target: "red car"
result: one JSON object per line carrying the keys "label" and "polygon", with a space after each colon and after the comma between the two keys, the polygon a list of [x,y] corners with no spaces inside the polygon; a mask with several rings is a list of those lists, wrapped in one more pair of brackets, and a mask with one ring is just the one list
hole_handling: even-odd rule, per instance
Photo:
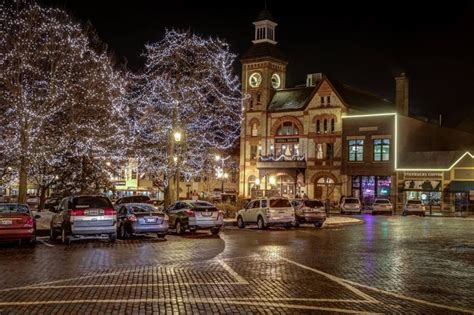
{"label": "red car", "polygon": [[40,217],[39,215],[33,216],[27,205],[15,203],[5,203],[0,205],[0,241],[19,241],[26,240],[31,244],[35,244],[36,238],[36,219]]}

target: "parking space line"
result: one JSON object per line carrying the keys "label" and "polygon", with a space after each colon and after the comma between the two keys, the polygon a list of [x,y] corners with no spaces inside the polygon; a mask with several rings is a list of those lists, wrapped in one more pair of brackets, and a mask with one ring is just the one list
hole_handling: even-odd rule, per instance
{"label": "parking space line", "polygon": [[363,298],[364,300],[374,302],[378,302],[377,300],[370,296],[357,289],[343,281],[343,279],[337,277],[319,270],[312,268],[294,261],[283,257],[279,257],[283,260],[289,263],[297,266],[304,269],[312,271],[321,275],[335,282],[356,294],[357,295]]}
{"label": "parking space line", "polygon": [[291,309],[297,309],[323,311],[356,314],[381,314],[379,313],[371,313],[364,311],[360,311],[337,308],[314,306],[308,305],[288,304],[276,302],[262,298],[255,302],[255,299],[247,300],[243,298],[242,299],[222,298],[189,298],[183,297],[181,298],[154,298],[132,299],[105,299],[101,300],[95,299],[67,300],[53,300],[13,302],[0,302],[0,306],[20,306],[43,305],[84,304],[104,304],[127,303],[180,303],[194,303],[211,304],[234,305],[238,305],[262,307],[277,307]]}
{"label": "parking space line", "polygon": [[241,276],[226,263],[222,260],[218,260],[218,262],[231,276],[235,279],[237,283],[247,285],[245,284],[249,284],[250,283]]}
{"label": "parking space line", "polygon": [[371,300],[377,302],[375,299],[355,288],[352,286],[356,286],[368,289],[379,293],[388,295],[393,296],[400,299],[418,303],[434,307],[465,313],[474,314],[474,311],[457,307],[450,306],[442,304],[435,303],[406,296],[396,293],[379,289],[377,288],[366,285],[349,280],[337,277],[319,270],[306,266],[286,258],[280,257],[281,259],[304,269],[312,271],[319,274],[323,275],[332,280],[342,285],[353,292],[361,296],[366,296]]}
{"label": "parking space line", "polygon": [[38,240],[39,242],[49,247],[56,247],[53,245],[48,243],[43,240]]}
{"label": "parking space line", "polygon": [[446,309],[458,312],[468,313],[470,314],[474,314],[474,310],[470,310],[451,306],[442,304],[435,303],[415,298],[409,297],[393,292],[383,290],[373,287],[352,281],[351,280],[341,279],[343,281],[352,285],[365,288],[376,292],[396,297],[397,298],[422,304],[435,307]]}

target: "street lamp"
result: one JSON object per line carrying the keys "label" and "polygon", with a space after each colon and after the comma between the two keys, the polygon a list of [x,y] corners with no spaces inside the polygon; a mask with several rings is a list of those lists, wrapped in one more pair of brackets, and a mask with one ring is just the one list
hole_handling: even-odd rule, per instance
{"label": "street lamp", "polygon": [[174,133],[174,136],[175,142],[179,143],[181,140],[182,136],[181,132],[177,131]]}

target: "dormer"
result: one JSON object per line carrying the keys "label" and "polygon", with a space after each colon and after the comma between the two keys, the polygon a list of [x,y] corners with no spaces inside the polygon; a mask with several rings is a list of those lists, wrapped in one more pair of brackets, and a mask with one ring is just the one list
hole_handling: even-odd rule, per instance
{"label": "dormer", "polygon": [[273,44],[278,44],[275,40],[276,36],[275,35],[275,29],[278,24],[276,23],[271,14],[267,9],[263,9],[260,13],[257,19],[253,24],[255,25],[255,39],[252,41],[254,44],[267,42]]}

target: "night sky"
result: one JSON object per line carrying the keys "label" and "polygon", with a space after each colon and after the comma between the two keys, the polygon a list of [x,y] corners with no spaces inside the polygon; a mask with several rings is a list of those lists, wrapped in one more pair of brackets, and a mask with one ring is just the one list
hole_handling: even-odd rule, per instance
{"label": "night sky", "polygon": [[[410,79],[410,111],[416,114],[433,117],[443,114],[443,119],[452,126],[468,114],[474,118],[474,103],[472,95],[474,88],[474,1],[429,2],[407,1],[381,1],[374,3],[355,1],[344,3],[340,1],[268,1],[268,7],[279,24],[276,30],[276,38],[282,51],[289,58],[287,86],[305,83],[306,73],[325,72],[340,81],[394,100],[394,76],[405,71]],[[39,3],[64,8],[76,18],[83,21],[90,20],[102,38],[121,60],[127,60],[129,68],[136,71],[143,65],[144,60],[141,56],[145,43],[160,40],[166,28],[190,29],[199,34],[217,36],[230,43],[232,51],[239,55],[249,47],[254,34],[253,22],[264,5],[264,1],[194,1],[187,3],[183,1],[129,1],[125,5],[115,1],[61,0],[44,0]],[[240,74],[240,69],[236,67],[236,74]]]}

